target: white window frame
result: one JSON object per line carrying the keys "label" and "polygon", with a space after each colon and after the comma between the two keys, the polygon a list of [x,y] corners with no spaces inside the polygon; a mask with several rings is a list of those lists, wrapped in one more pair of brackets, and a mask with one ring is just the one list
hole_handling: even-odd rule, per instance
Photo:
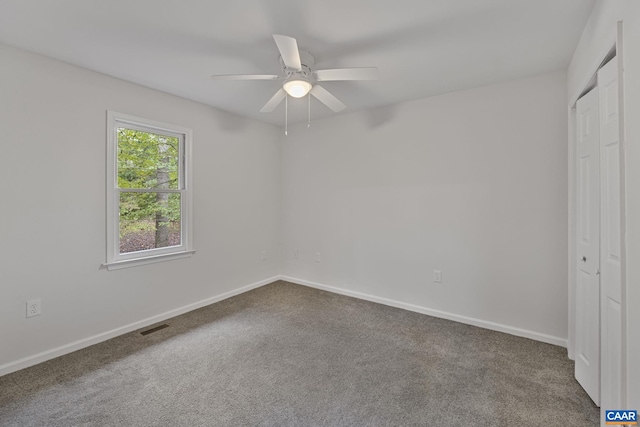
{"label": "white window frame", "polygon": [[[192,174],[191,167],[192,137],[192,129],[112,111],[107,111],[106,207],[107,237],[106,235],[107,261],[103,266],[109,270],[117,269],[188,257],[195,253],[192,244]],[[118,186],[117,171],[117,128],[123,126],[127,128],[179,138],[180,143],[179,158],[179,181],[178,190],[166,190],[181,194],[181,214],[180,221],[181,241],[180,245],[145,250],[127,253],[120,253],[119,220],[119,207],[121,190]],[[140,192],[155,192],[155,190],[140,190]]]}

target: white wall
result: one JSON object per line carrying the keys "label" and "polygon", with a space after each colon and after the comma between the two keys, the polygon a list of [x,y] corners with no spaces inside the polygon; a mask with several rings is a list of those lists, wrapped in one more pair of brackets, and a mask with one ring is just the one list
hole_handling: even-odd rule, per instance
{"label": "white wall", "polygon": [[596,4],[568,69],[568,94],[574,98],[594,72],[596,67],[614,40],[617,21],[623,21],[624,112],[624,122],[626,186],[625,198],[626,202],[626,256],[627,260],[626,279],[627,286],[626,307],[627,322],[626,326],[627,394],[627,409],[640,409],[640,342],[637,338],[640,324],[640,264],[637,260],[640,259],[640,120],[640,62],[640,3],[636,0],[600,0]]}
{"label": "white wall", "polygon": [[[19,360],[121,327],[276,276],[279,272],[280,200],[280,132],[276,127],[243,119],[203,105],[5,46],[0,44],[0,181],[3,189],[0,210],[0,375],[30,363]],[[197,253],[190,258],[115,271],[98,270],[105,259],[105,185],[106,109],[193,128],[194,138],[194,240]],[[43,315],[25,319],[25,302],[41,297]],[[269,251],[268,261],[259,260],[262,249]]]}
{"label": "white wall", "polygon": [[[283,274],[300,280],[393,301],[474,319],[490,327],[501,325],[550,342],[565,343],[567,333],[567,151],[566,73],[554,73],[401,104],[387,109],[343,115],[290,129],[282,147],[283,223]],[[432,283],[432,270],[442,270],[444,284]],[[313,261],[315,251],[321,253],[321,263]],[[300,250],[297,260],[292,256],[295,249]]]}

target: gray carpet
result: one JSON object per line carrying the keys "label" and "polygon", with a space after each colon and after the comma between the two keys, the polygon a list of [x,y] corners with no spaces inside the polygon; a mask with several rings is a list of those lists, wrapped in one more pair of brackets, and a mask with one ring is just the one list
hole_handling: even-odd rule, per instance
{"label": "gray carpet", "polygon": [[439,426],[598,426],[599,411],[573,378],[573,365],[563,348],[283,282],[278,282],[172,319],[169,328],[144,336],[134,332],[0,378],[0,426]]}

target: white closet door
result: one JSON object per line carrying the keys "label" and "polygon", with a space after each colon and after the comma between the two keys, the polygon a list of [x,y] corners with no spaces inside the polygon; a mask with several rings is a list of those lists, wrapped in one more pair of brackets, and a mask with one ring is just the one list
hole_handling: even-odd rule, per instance
{"label": "white closet door", "polygon": [[621,393],[622,334],[621,291],[621,219],[620,183],[621,175],[620,158],[619,107],[618,100],[617,57],[613,59],[598,71],[598,84],[600,104],[600,164],[601,206],[601,344],[602,387],[601,406],[605,409],[622,408]]}
{"label": "white closet door", "polygon": [[577,101],[576,110],[577,127],[576,131],[577,141],[577,170],[577,198],[576,202],[577,220],[577,239],[576,252],[578,256],[576,276],[576,348],[575,377],[596,404],[600,404],[600,296],[599,263],[600,239],[600,190],[599,167],[600,161],[599,130],[599,105],[598,88],[592,90]]}

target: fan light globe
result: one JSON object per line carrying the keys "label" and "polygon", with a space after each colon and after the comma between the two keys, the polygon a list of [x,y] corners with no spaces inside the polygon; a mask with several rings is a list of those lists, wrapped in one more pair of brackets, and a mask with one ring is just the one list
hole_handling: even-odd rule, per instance
{"label": "fan light globe", "polygon": [[309,82],[302,80],[292,80],[284,83],[283,88],[289,95],[295,98],[299,98],[303,97],[308,94],[312,87],[312,86]]}

